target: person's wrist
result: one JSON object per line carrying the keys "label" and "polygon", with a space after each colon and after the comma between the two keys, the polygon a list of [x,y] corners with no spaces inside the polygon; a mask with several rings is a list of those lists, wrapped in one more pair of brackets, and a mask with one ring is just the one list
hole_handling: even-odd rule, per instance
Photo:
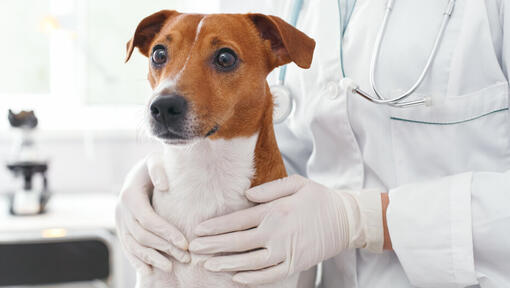
{"label": "person's wrist", "polygon": [[392,250],[392,245],[387,223],[386,212],[389,205],[389,198],[388,193],[381,193],[381,205],[382,209],[383,229],[384,240],[383,249],[386,250]]}

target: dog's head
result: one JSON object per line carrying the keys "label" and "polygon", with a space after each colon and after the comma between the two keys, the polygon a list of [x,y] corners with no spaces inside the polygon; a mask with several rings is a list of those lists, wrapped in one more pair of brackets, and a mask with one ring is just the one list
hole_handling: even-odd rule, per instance
{"label": "dog's head", "polygon": [[314,40],[277,17],[258,14],[214,14],[210,15],[182,14],[175,11],[163,10],[147,17],[140,22],[133,37],[127,44],[127,62],[136,46],[143,55],[149,58],[149,68],[148,79],[153,89],[153,94],[148,104],[148,109],[151,132],[158,138],[168,144],[181,144],[202,138],[228,138],[253,135],[260,129],[262,118],[268,110],[272,113],[272,99],[266,88],[266,78],[268,73],[276,67],[293,61],[302,68],[308,68],[311,64],[315,44]]}

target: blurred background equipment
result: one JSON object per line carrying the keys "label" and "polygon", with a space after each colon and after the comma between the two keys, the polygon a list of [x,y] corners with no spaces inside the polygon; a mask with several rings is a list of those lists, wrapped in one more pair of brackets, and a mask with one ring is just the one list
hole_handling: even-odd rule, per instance
{"label": "blurred background equipment", "polygon": [[8,118],[11,126],[17,135],[14,138],[13,152],[12,159],[8,162],[7,167],[18,180],[19,185],[10,197],[10,212],[14,215],[33,215],[43,213],[50,194],[48,190],[48,183],[47,176],[48,164],[39,150],[33,136],[33,132],[37,126],[38,121],[33,111],[22,111],[18,113],[9,110]]}

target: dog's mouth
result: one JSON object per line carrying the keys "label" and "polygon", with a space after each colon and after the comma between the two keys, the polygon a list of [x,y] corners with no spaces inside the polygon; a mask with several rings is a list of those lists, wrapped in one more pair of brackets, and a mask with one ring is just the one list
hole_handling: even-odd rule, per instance
{"label": "dog's mouth", "polygon": [[185,140],[185,137],[184,137],[178,133],[176,133],[167,129],[168,130],[155,134],[155,137],[164,140]]}
{"label": "dog's mouth", "polygon": [[218,131],[220,127],[219,124],[215,124],[213,128],[206,133],[205,138],[206,138],[213,135]]}
{"label": "dog's mouth", "polygon": [[153,127],[153,135],[160,140],[166,144],[171,145],[183,145],[188,144],[197,140],[201,138],[205,139],[217,133],[220,128],[219,124],[215,124],[206,134],[201,137],[196,135],[187,135],[184,133],[180,133],[172,130],[168,128],[157,127]]}

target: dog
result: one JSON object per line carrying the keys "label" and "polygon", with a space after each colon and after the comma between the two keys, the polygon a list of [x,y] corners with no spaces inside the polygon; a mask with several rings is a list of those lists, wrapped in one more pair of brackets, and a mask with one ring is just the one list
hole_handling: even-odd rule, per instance
{"label": "dog", "polygon": [[[253,206],[244,196],[244,192],[251,187],[285,177],[286,171],[274,134],[273,123],[273,100],[266,78],[274,68],[292,62],[303,68],[310,68],[316,42],[278,17],[259,14],[182,14],[175,11],[163,10],[149,16],[140,22],[132,38],[127,44],[127,62],[136,46],[144,56],[149,58],[148,80],[154,92],[148,103],[147,112],[150,133],[164,144],[164,164],[170,187],[168,191],[153,191],[152,202],[156,212],[180,229],[190,242],[195,236],[192,231],[201,221]],[[155,270],[145,274],[138,273],[137,287],[165,287],[196,288],[211,287],[234,288],[248,287],[232,282],[232,273],[216,273],[205,270],[202,265],[208,257],[192,254],[190,264],[175,263],[172,273]],[[258,287],[296,287],[297,275],[278,283]]]}

